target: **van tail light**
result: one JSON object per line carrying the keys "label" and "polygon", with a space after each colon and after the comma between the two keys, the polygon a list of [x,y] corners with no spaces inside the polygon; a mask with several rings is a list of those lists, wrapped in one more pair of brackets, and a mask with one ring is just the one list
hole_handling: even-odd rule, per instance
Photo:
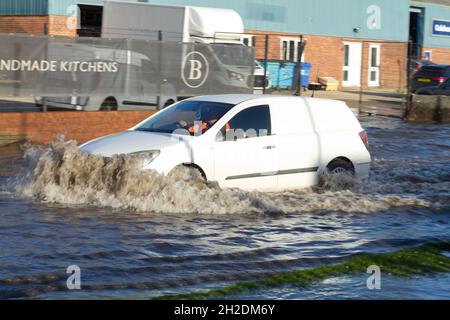
{"label": "van tail light", "polygon": [[441,77],[443,76],[432,79],[436,81],[437,81],[441,84],[445,81],[445,77]]}
{"label": "van tail light", "polygon": [[369,144],[368,137],[366,131],[363,131],[359,133],[359,135],[362,141],[367,149],[368,151],[369,149]]}

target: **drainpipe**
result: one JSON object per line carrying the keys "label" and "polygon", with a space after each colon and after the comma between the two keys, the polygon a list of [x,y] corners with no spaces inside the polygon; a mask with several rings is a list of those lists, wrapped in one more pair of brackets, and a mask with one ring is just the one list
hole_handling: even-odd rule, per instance
{"label": "drainpipe", "polygon": [[265,60],[264,74],[263,93],[264,95],[266,92],[266,83],[268,82],[267,79],[268,60],[269,41],[269,36],[267,33],[265,36],[265,45],[264,62]]}

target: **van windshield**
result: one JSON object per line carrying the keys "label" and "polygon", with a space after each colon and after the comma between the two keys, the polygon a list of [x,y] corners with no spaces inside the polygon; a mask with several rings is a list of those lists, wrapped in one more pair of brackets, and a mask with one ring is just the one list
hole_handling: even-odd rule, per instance
{"label": "van windshield", "polygon": [[252,56],[249,52],[252,49],[242,44],[217,44],[218,45],[214,45],[213,48],[215,53],[221,62],[221,63],[225,65],[236,66],[241,66],[250,67],[253,61],[248,59]]}
{"label": "van windshield", "polygon": [[183,101],[166,109],[150,119],[137,128],[136,131],[156,132],[163,133],[198,135],[204,133],[208,130],[221,118],[236,105],[214,102],[192,101]]}

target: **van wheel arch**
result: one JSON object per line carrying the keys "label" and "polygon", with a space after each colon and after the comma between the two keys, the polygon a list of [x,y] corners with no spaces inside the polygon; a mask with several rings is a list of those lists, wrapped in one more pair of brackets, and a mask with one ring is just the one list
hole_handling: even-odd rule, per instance
{"label": "van wheel arch", "polygon": [[342,157],[337,157],[332,160],[327,164],[326,169],[327,173],[332,173],[336,172],[340,169],[347,172],[351,172],[354,176],[355,173],[355,169],[354,165],[351,160],[346,157],[340,156]]}
{"label": "van wheel arch", "polygon": [[173,172],[178,168],[183,167],[190,168],[198,171],[205,182],[207,181],[207,178],[205,173],[203,169],[199,166],[193,163],[182,163],[178,165],[177,165],[170,170],[168,174],[169,175]]}
{"label": "van wheel arch", "polygon": [[202,177],[206,182],[207,180],[207,178],[205,173],[203,169],[199,166],[193,163],[183,163],[182,166],[190,168],[192,168],[199,171]]}

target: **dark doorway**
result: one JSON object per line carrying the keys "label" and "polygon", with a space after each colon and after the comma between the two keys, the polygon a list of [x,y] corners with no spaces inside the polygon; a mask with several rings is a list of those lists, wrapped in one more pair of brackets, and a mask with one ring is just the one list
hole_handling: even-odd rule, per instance
{"label": "dark doorway", "polygon": [[80,27],[77,32],[80,37],[100,37],[101,35],[102,18],[103,8],[102,6],[86,5],[79,5],[80,13]]}
{"label": "dark doorway", "polygon": [[410,7],[410,12],[409,38],[412,44],[412,48],[411,52],[412,58],[416,58],[416,59],[420,58],[421,53],[423,44],[424,20],[423,8]]}

